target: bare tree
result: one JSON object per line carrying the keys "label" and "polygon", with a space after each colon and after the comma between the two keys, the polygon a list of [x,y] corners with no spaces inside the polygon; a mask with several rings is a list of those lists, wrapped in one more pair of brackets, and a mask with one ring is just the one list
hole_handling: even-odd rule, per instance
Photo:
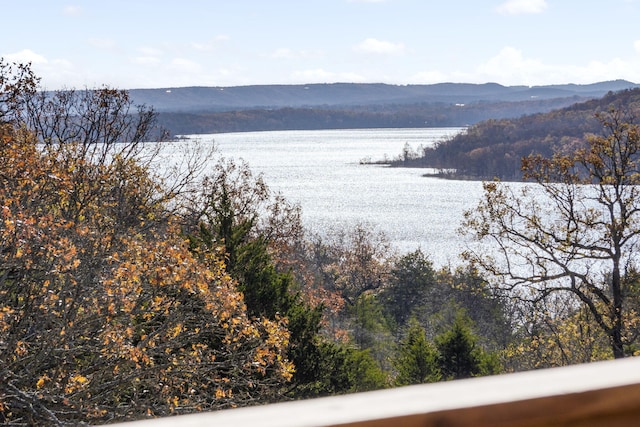
{"label": "bare tree", "polygon": [[576,308],[580,305],[587,308],[609,340],[614,358],[624,357],[635,339],[634,317],[636,312],[629,303],[638,278],[637,269],[640,256],[636,249],[640,239],[640,130],[631,107],[613,108],[597,115],[603,130],[602,135],[587,135],[581,146],[568,149],[549,158],[530,156],[522,160],[525,177],[536,184],[516,185],[488,182],[484,184],[484,197],[477,208],[466,213],[463,229],[481,242],[493,242],[489,249],[485,246],[466,251],[466,258],[496,277],[496,287],[514,297],[529,300],[543,300],[558,293],[571,294]]}
{"label": "bare tree", "polygon": [[23,104],[26,98],[36,95],[39,80],[32,71],[29,64],[17,64],[5,62],[3,58],[0,58],[0,122],[5,123],[13,123],[18,119],[20,108]]}

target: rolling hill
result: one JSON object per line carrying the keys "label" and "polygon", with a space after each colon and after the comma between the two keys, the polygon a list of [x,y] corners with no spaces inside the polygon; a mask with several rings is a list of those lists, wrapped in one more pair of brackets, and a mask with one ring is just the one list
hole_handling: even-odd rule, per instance
{"label": "rolling hill", "polygon": [[640,85],[622,80],[584,85],[571,84],[544,86],[504,86],[494,83],[479,84],[449,83],[422,85],[357,84],[349,83],[297,85],[276,85],[221,87],[195,87],[130,90],[130,95],[135,104],[152,106],[158,113],[159,124],[176,135],[275,130],[302,130],[363,128],[468,126],[486,119],[514,118],[533,113],[546,112],[587,100],[604,96],[608,92],[640,87]]}
{"label": "rolling hill", "polygon": [[537,99],[569,98],[575,96],[587,98],[600,97],[610,91],[617,91],[640,86],[624,80],[611,81],[585,85],[572,84],[543,86],[505,86],[494,83],[479,84],[447,83],[424,85],[359,84],[353,83],[294,85],[267,85],[224,87],[193,87],[150,89],[132,89],[129,94],[136,103],[153,106],[158,112],[214,112],[253,109],[319,107],[381,106],[386,105],[433,103],[463,104],[477,102],[523,101]]}

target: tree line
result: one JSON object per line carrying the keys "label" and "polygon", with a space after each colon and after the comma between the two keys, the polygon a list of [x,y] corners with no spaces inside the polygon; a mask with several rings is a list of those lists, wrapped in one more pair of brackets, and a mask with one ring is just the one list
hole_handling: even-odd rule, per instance
{"label": "tree line", "polygon": [[[505,277],[485,259],[468,254],[469,265],[436,268],[422,250],[396,254],[383,234],[364,226],[315,236],[302,226],[300,208],[276,194],[245,163],[222,158],[205,146],[180,147],[180,158],[173,167],[162,155],[169,134],[157,126],[154,110],[132,104],[127,92],[105,87],[93,90],[39,91],[39,80],[26,65],[0,63],[0,420],[6,425],[58,425],[95,424],[237,407],[584,362],[635,353],[637,285],[626,257],[617,257],[611,275],[589,283],[586,274],[543,279],[581,278],[581,284],[543,287],[537,298],[525,299],[511,292],[518,286],[498,286],[494,278]],[[493,187],[487,187],[487,200],[466,225],[483,239],[503,215],[482,216],[499,208]],[[622,253],[633,235],[630,215],[606,230],[620,229],[610,254]],[[566,159],[555,165],[533,160],[528,171],[546,182],[542,171],[565,171]],[[599,168],[589,176],[611,176],[590,150],[583,157]],[[569,231],[560,247],[565,250],[578,231]],[[578,226],[578,217],[568,220],[568,231]],[[627,127],[627,134],[637,139],[636,127]]]}
{"label": "tree line", "polygon": [[547,112],[500,119],[496,117],[474,124],[461,133],[433,147],[423,148],[408,159],[401,156],[394,164],[400,166],[425,167],[439,169],[442,175],[473,179],[483,179],[522,180],[521,159],[532,154],[538,154],[548,157],[561,150],[572,150],[583,138],[586,133],[597,133],[602,126],[595,115],[608,109],[610,104],[632,106],[640,101],[640,89],[630,89],[614,93],[610,92],[602,98],[581,102],[562,108]]}
{"label": "tree line", "polygon": [[176,135],[221,133],[255,131],[339,129],[448,127],[465,126],[492,118],[510,118],[541,111],[548,111],[570,105],[582,98],[574,97],[543,100],[487,102],[474,102],[462,105],[441,102],[371,106],[348,106],[290,107],[267,109],[241,109],[233,111],[215,112],[159,112],[158,123],[172,131]]}

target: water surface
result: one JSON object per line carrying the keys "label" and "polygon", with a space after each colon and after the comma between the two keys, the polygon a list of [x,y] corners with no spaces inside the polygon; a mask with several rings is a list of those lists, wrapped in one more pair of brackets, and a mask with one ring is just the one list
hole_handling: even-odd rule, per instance
{"label": "water surface", "polygon": [[360,164],[363,159],[375,161],[399,156],[406,144],[415,149],[421,146],[430,146],[458,132],[462,128],[423,128],[419,129],[384,129],[254,132],[192,136],[203,141],[214,140],[222,156],[245,159],[255,173],[262,173],[270,188],[281,193],[289,200],[302,206],[304,224],[314,232],[325,233],[332,229],[351,228],[362,222],[384,232],[399,251],[405,252],[420,248],[438,265],[455,263],[464,244],[457,232],[465,210],[473,208],[477,203],[482,191],[481,182],[449,180],[423,176],[426,170],[417,168],[392,168],[385,166]]}

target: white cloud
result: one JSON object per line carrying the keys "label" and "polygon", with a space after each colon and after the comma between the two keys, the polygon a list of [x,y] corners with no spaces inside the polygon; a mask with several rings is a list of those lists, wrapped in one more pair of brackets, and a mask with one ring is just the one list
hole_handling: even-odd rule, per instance
{"label": "white cloud", "polygon": [[158,65],[162,62],[161,61],[158,57],[152,56],[140,56],[133,58],[131,61],[135,64],[146,66],[153,66]]}
{"label": "white cloud", "polygon": [[544,85],[552,83],[558,84],[565,83],[587,84],[602,81],[621,79],[638,82],[640,78],[640,60],[615,58],[605,62],[601,61],[592,61],[583,65],[575,64],[553,64],[545,63],[538,59],[528,58],[518,49],[511,47],[505,47],[498,54],[479,66],[473,72],[461,78],[469,82],[483,82],[492,81],[507,85]]}
{"label": "white cloud", "polygon": [[292,50],[288,48],[279,48],[269,55],[271,58],[278,59],[294,59],[297,57],[296,53]]}
{"label": "white cloud", "polygon": [[537,61],[529,59],[525,59],[521,50],[508,46],[502,49],[499,54],[490,59],[480,67],[480,71],[492,74],[497,73],[505,69],[517,69],[537,66],[541,65]]}
{"label": "white cloud", "polygon": [[540,61],[535,59],[525,58],[520,50],[512,47],[505,47],[495,56],[479,66],[477,70],[478,74],[491,80],[505,84],[516,84],[515,82],[535,84],[536,76],[544,72],[549,73],[552,71]]}
{"label": "white cloud", "polygon": [[297,59],[303,59],[318,58],[323,56],[323,53],[320,51],[298,50],[294,50],[289,48],[279,48],[271,53],[265,56],[269,58],[276,59],[282,59],[286,60]]}
{"label": "white cloud", "polygon": [[401,43],[394,43],[386,41],[379,40],[374,38],[368,38],[354,47],[354,50],[358,52],[373,54],[390,55],[394,55],[403,54],[406,50],[405,45]]}
{"label": "white cloud", "polygon": [[10,53],[2,56],[9,62],[23,63],[42,64],[47,64],[49,61],[43,56],[36,53],[29,49],[25,49],[15,53]]}
{"label": "white cloud", "polygon": [[197,51],[206,52],[210,52],[214,51],[220,47],[220,45],[230,40],[230,37],[226,35],[219,35],[206,42],[202,43],[197,42],[191,43],[191,47]]}
{"label": "white cloud", "polygon": [[311,69],[293,72],[290,77],[295,81],[301,83],[316,83],[339,82],[353,82],[355,83],[367,81],[364,77],[358,74],[349,72],[337,73],[319,69]]}
{"label": "white cloud", "polygon": [[161,58],[165,52],[160,49],[153,47],[146,46],[142,46],[137,48],[138,56],[133,57],[130,61],[134,64],[145,66],[156,66],[161,64]]}
{"label": "white cloud", "polygon": [[448,81],[452,81],[450,76],[440,71],[436,70],[432,70],[430,71],[424,71],[413,75],[410,79],[410,83],[417,84],[431,84],[444,82]]}
{"label": "white cloud", "polygon": [[640,40],[636,40],[633,45],[636,52],[639,53],[640,53]]}
{"label": "white cloud", "polygon": [[17,52],[3,55],[4,59],[9,62],[24,63],[31,63],[32,69],[36,76],[42,79],[41,82],[44,88],[50,88],[55,89],[77,85],[80,79],[78,71],[73,63],[65,59],[49,59],[28,49]]}
{"label": "white cloud", "polygon": [[165,52],[163,50],[153,47],[146,46],[142,46],[137,49],[139,53],[140,53],[144,56],[151,56],[155,57],[160,56]]}
{"label": "white cloud", "polygon": [[82,15],[82,10],[79,6],[71,5],[67,5],[63,10],[64,15],[73,17],[77,17]]}
{"label": "white cloud", "polygon": [[548,7],[546,0],[509,0],[499,6],[495,9],[500,13],[504,15],[533,14],[541,13]]}
{"label": "white cloud", "polygon": [[114,39],[102,38],[91,38],[87,41],[92,47],[97,48],[103,50],[114,50],[117,48],[117,44]]}
{"label": "white cloud", "polygon": [[173,70],[182,72],[186,73],[195,74],[202,72],[202,66],[198,63],[194,61],[184,58],[174,58],[171,62],[170,66]]}
{"label": "white cloud", "polygon": [[620,58],[614,58],[607,62],[595,61],[589,62],[585,67],[577,67],[575,74],[579,76],[576,80],[581,77],[583,81],[588,79],[590,82],[611,80],[618,79],[625,79],[634,82],[638,82],[640,78],[639,70],[640,64],[637,60],[633,61],[624,60]]}

